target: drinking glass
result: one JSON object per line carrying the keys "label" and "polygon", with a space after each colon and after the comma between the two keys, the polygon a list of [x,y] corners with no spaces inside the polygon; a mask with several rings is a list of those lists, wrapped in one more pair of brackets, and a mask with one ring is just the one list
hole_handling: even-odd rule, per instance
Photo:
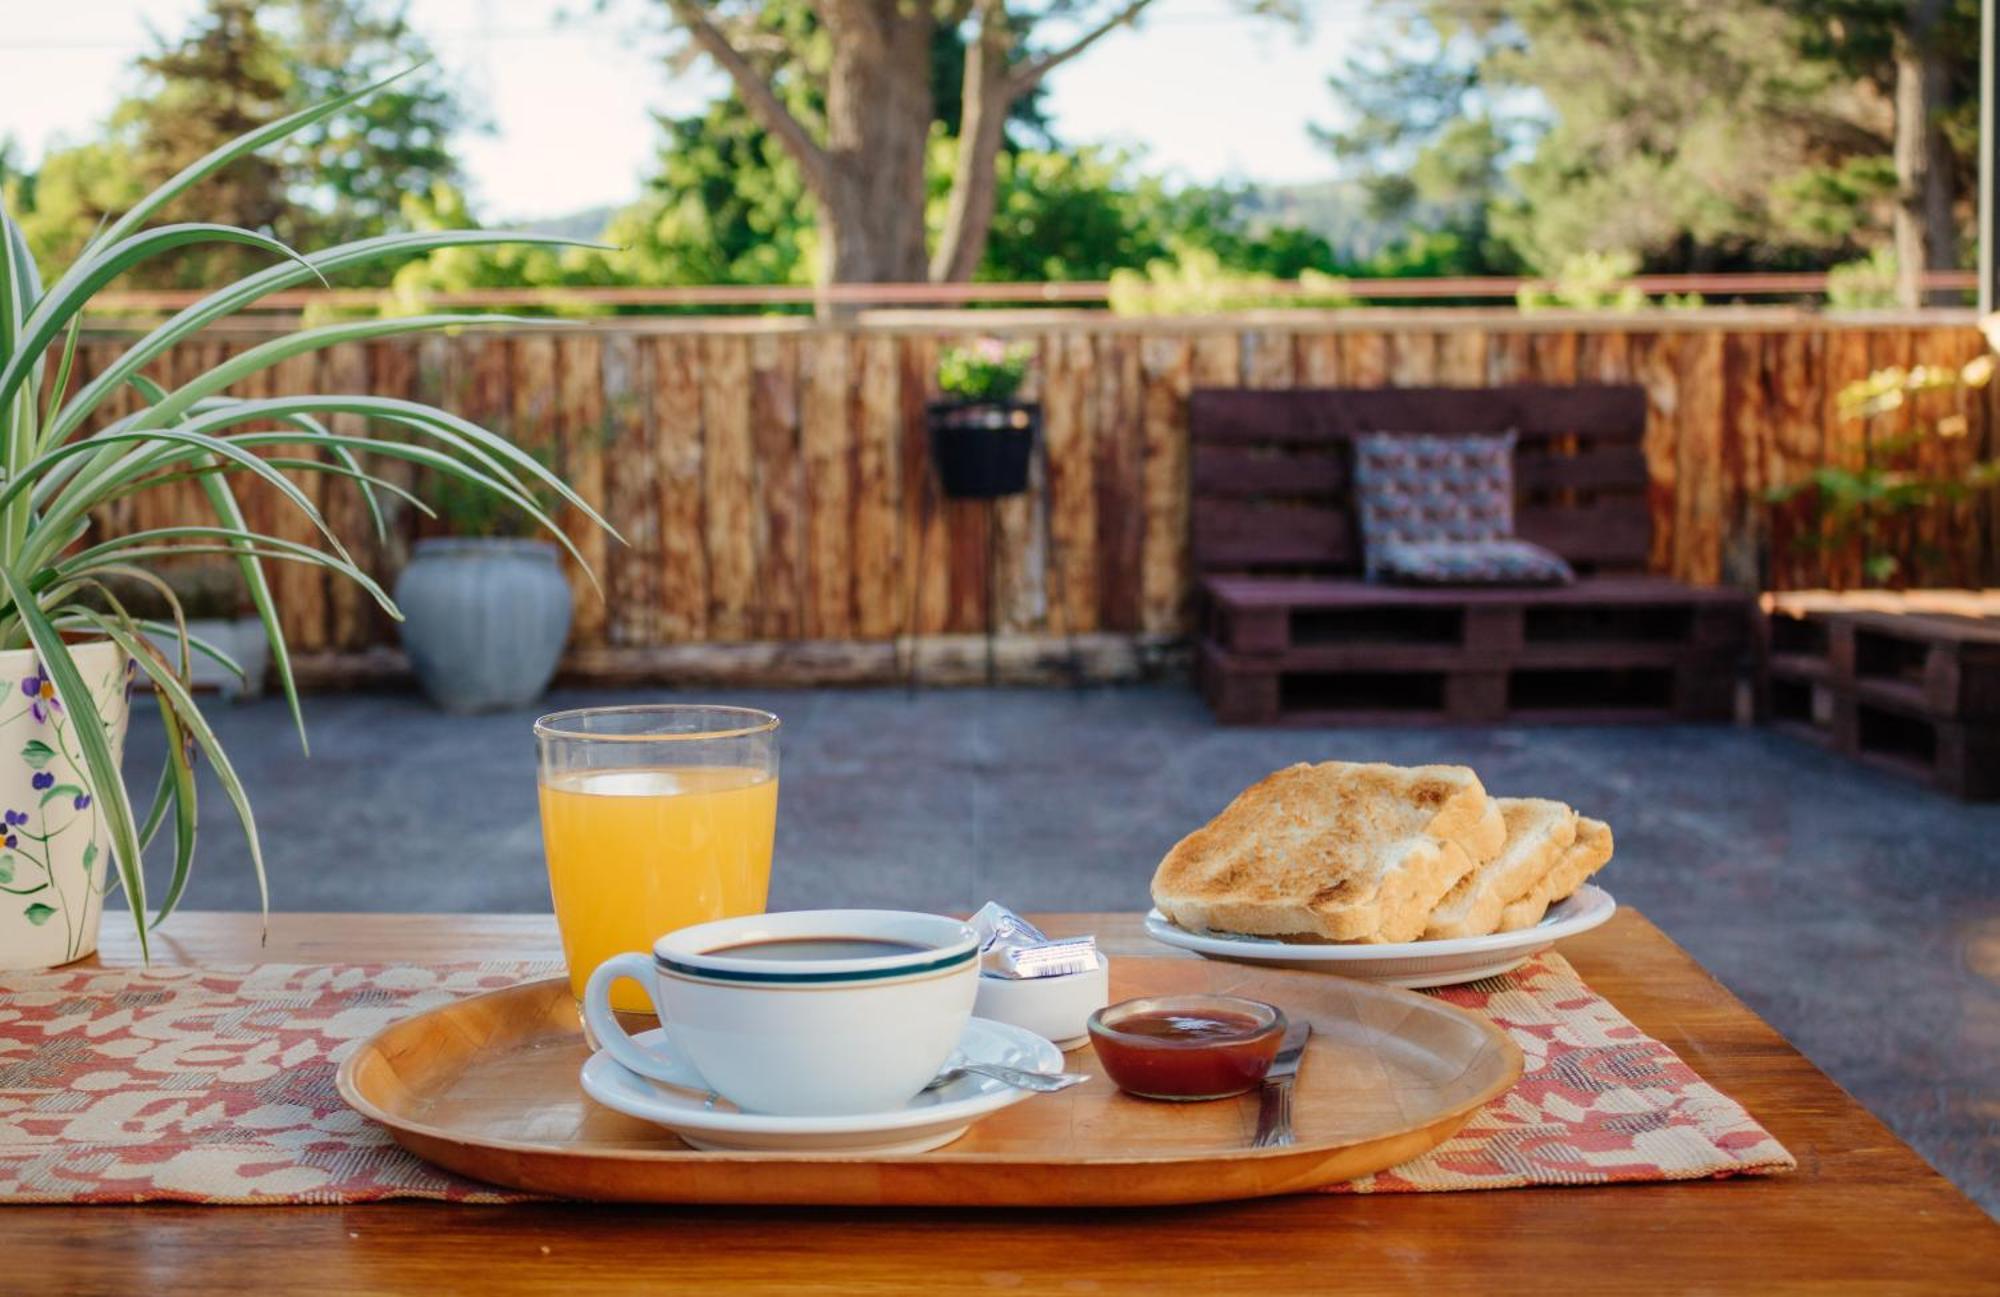
{"label": "drinking glass", "polygon": [[[710,920],[761,913],[767,902],[779,779],[778,717],[765,711],[732,706],[664,704],[575,709],[542,716],[536,723],[541,823],[553,902],[573,993],[580,999],[589,976],[600,963],[621,951],[646,950],[665,932]],[[647,1002],[638,987],[620,983],[611,994],[614,1009],[647,1012]]]}

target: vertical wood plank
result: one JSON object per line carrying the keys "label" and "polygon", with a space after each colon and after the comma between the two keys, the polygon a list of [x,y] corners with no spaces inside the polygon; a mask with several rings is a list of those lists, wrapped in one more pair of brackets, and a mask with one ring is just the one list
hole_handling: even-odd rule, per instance
{"label": "vertical wood plank", "polygon": [[1048,481],[1050,629],[1068,633],[1095,629],[1097,618],[1097,524],[1094,493],[1094,436],[1087,390],[1094,359],[1092,339],[1086,334],[1066,332],[1051,337],[1046,348],[1045,411]]}
{"label": "vertical wood plank", "polygon": [[1036,360],[1031,366],[1020,395],[1023,400],[1044,402],[1044,427],[1032,454],[1027,492],[995,501],[992,507],[993,545],[992,595],[998,627],[1014,633],[1045,628],[1048,617],[1046,520],[1049,446],[1046,423],[1046,371],[1053,342],[1045,339],[1035,340]]}
{"label": "vertical wood plank", "polygon": [[[293,653],[309,654],[336,647],[330,635],[329,581],[320,568],[297,563],[267,562],[266,571],[289,647]],[[253,488],[237,487],[244,509],[254,527],[280,538],[324,549],[327,543],[305,515],[264,483]],[[251,400],[286,392],[312,391],[318,385],[320,356],[310,353],[290,358],[247,378],[235,393]],[[288,469],[284,472],[317,507],[321,502],[319,475]]]}
{"label": "vertical wood plank", "polygon": [[[970,633],[998,627],[997,611],[993,605],[995,575],[991,559],[996,534],[995,500],[945,500],[942,511],[947,559],[946,605],[943,629],[956,633]],[[923,387],[927,399],[936,397],[935,352]],[[944,340],[942,345],[970,346],[976,339],[963,336]]]}
{"label": "vertical wood plank", "polygon": [[1647,508],[1649,512],[1651,545],[1647,567],[1656,572],[1668,572],[1673,566],[1678,478],[1677,446],[1681,395],[1681,351],[1687,335],[1676,333],[1656,333],[1635,336],[1630,344],[1635,377],[1647,391],[1648,419],[1642,447],[1648,468]]}
{"label": "vertical wood plank", "polygon": [[1620,384],[1631,381],[1630,335],[1622,331],[1593,330],[1579,337],[1576,362],[1577,382]]}
{"label": "vertical wood plank", "polygon": [[1723,375],[1722,428],[1718,443],[1716,473],[1722,523],[1719,563],[1723,579],[1740,586],[1762,589],[1768,536],[1763,498],[1766,489],[1765,466],[1773,436],[1771,412],[1775,374],[1776,348],[1770,335],[1746,332],[1717,335],[1721,338]]}
{"label": "vertical wood plank", "polygon": [[1722,579],[1722,538],[1724,526],[1724,484],[1722,480],[1721,445],[1725,399],[1723,376],[1723,335],[1719,330],[1689,334],[1684,341],[1685,366],[1682,373],[1679,412],[1679,473],[1675,515],[1674,574],[1684,580],[1714,584]]}
{"label": "vertical wood plank", "polygon": [[1396,387],[1417,387],[1432,386],[1437,382],[1438,362],[1437,336],[1430,332],[1403,331],[1390,335],[1388,341],[1389,384]]}
{"label": "vertical wood plank", "polygon": [[658,637],[666,643],[704,640],[709,634],[709,603],[703,492],[704,433],[698,338],[668,334],[648,340],[654,370],[651,397],[659,535],[655,577],[659,593],[655,624]]}
{"label": "vertical wood plank", "polygon": [[750,339],[750,418],[756,489],[756,509],[763,523],[760,588],[754,630],[762,638],[788,640],[800,638],[804,632],[806,572],[805,548],[807,515],[799,401],[799,340],[765,334]]}
{"label": "vertical wood plank", "polygon": [[658,603],[659,499],[656,458],[651,431],[652,352],[628,329],[602,335],[603,400],[607,433],[606,515],[627,543],[610,546],[604,578],[608,602],[606,639],[613,645],[638,646],[656,643]]}
{"label": "vertical wood plank", "polygon": [[1508,329],[1495,332],[1489,344],[1487,382],[1495,386],[1507,386],[1531,381],[1530,336],[1522,331]]}
{"label": "vertical wood plank", "polygon": [[[1826,382],[1823,393],[1822,417],[1826,431],[1825,448],[1826,464],[1856,470],[1866,462],[1868,430],[1863,420],[1844,417],[1839,408],[1840,393],[1849,386],[1866,378],[1870,371],[1870,336],[1866,327],[1836,326],[1828,333]],[[1819,569],[1826,583],[1838,588],[1859,585],[1862,573],[1860,544],[1851,542],[1822,551]]]}
{"label": "vertical wood plank", "polygon": [[1530,381],[1540,384],[1562,386],[1573,385],[1577,380],[1578,334],[1566,330],[1558,332],[1541,332],[1528,336]]}
{"label": "vertical wood plank", "polygon": [[805,577],[804,632],[809,639],[841,639],[852,633],[851,517],[852,513],[852,369],[849,339],[840,333],[816,333],[803,340],[801,384],[804,395],[801,416],[801,447],[805,478]]}
{"label": "vertical wood plank", "polygon": [[1098,391],[1095,415],[1097,433],[1094,479],[1098,537],[1098,627],[1106,631],[1137,632],[1141,623],[1144,528],[1144,411],[1139,338],[1127,333],[1107,333],[1097,338]]}
{"label": "vertical wood plank", "polygon": [[1242,339],[1244,386],[1255,388],[1288,388],[1294,385],[1295,357],[1291,335],[1275,329],[1250,330]]}
{"label": "vertical wood plank", "polygon": [[[1792,331],[1776,335],[1775,396],[1764,478],[1768,490],[1796,485],[1823,461],[1825,430],[1822,419],[1825,335],[1818,332]],[[1767,518],[1770,563],[1769,580],[1772,589],[1791,589],[1810,584],[1817,562],[1808,544],[1810,501],[1802,496],[1769,507]]]}
{"label": "vertical wood plank", "polygon": [[705,542],[709,582],[709,625],[711,637],[723,641],[743,640],[753,635],[760,551],[763,537],[762,520],[756,501],[751,430],[748,339],[735,335],[712,335],[702,340],[700,377],[703,431],[702,479]]}
{"label": "vertical wood plank", "polygon": [[1369,388],[1387,386],[1389,382],[1389,348],[1387,335],[1371,330],[1346,334],[1342,339],[1342,356],[1345,384],[1352,387]]}
{"label": "vertical wood plank", "polygon": [[1340,385],[1343,377],[1339,335],[1329,330],[1299,333],[1296,340],[1295,372],[1297,385],[1303,387],[1332,387]]}
{"label": "vertical wood plank", "polygon": [[853,521],[855,632],[863,639],[887,639],[898,633],[905,610],[899,595],[901,589],[900,566],[904,557],[899,546],[901,490],[898,454],[901,434],[900,359],[896,338],[886,334],[869,334],[859,338],[860,370],[856,414],[855,499]]}
{"label": "vertical wood plank", "polygon": [[926,420],[926,404],[934,397],[939,345],[933,336],[918,334],[898,338],[901,411],[897,425],[902,496],[901,545],[905,558],[899,566],[903,582],[898,596],[905,611],[899,624],[923,635],[944,631],[950,619],[950,556],[943,494],[933,467]]}
{"label": "vertical wood plank", "polygon": [[[358,483],[343,477],[316,475],[322,511],[332,531],[347,546],[356,565],[371,572],[379,568],[374,527]],[[375,626],[370,611],[376,607],[372,598],[354,582],[342,578],[325,582],[328,606],[328,634],[330,647],[351,651],[365,648],[372,641]],[[319,391],[342,394],[372,394],[368,349],[362,343],[344,343],[321,352]],[[326,422],[335,435],[362,436],[368,432],[366,420],[354,415],[334,415]],[[317,448],[301,447],[287,449],[301,458],[320,460],[326,458]]]}
{"label": "vertical wood plank", "polygon": [[1478,387],[1486,384],[1488,337],[1484,330],[1472,328],[1458,328],[1439,335],[1438,343],[1438,364],[1437,381],[1441,384],[1458,387]]}
{"label": "vertical wood plank", "polygon": [[[559,407],[557,434],[561,443],[560,463],[571,488],[602,516],[607,502],[605,451],[607,435],[601,338],[593,333],[574,333],[558,339]],[[608,621],[608,536],[579,509],[569,504],[557,518],[582,556],[582,563],[569,559],[573,606],[572,645],[599,647],[606,641]]]}
{"label": "vertical wood plank", "polygon": [[[1152,634],[1181,634],[1186,628],[1190,576],[1188,557],[1189,465],[1187,402],[1193,379],[1191,344],[1183,337],[1156,334],[1145,336],[1142,345],[1145,519],[1141,564],[1141,628]],[[1316,386],[1338,383],[1338,371],[1316,371],[1319,362],[1305,366]],[[1338,365],[1338,350],[1316,346],[1312,352]]]}

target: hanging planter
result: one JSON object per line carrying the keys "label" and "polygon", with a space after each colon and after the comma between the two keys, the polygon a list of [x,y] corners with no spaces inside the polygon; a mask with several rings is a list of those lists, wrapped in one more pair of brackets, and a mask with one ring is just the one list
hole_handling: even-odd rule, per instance
{"label": "hanging planter", "polygon": [[929,403],[927,410],[931,451],[945,495],[959,499],[990,499],[1021,493],[1027,489],[1032,451],[1041,420],[1040,405],[1031,402],[946,400]]}
{"label": "hanging planter", "polygon": [[989,499],[1018,494],[1027,489],[1031,456],[1040,418],[1040,405],[1014,399],[1027,378],[1034,351],[1028,343],[1006,344],[988,337],[970,345],[946,347],[938,360],[938,386],[945,396],[926,407],[930,446],[944,495],[959,499]]}

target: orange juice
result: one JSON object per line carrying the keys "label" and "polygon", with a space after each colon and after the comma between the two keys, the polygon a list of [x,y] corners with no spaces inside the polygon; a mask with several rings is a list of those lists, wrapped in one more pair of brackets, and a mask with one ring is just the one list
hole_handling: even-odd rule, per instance
{"label": "orange juice", "polygon": [[[777,779],[761,769],[723,766],[664,766],[570,771],[545,776],[540,788],[541,819],[553,901],[573,991],[579,998],[590,973],[608,957],[626,951],[645,951],[665,932],[705,921],[761,912],[766,907],[778,790]],[[622,982],[612,992],[613,1007],[644,1012],[649,1004],[636,987]]]}

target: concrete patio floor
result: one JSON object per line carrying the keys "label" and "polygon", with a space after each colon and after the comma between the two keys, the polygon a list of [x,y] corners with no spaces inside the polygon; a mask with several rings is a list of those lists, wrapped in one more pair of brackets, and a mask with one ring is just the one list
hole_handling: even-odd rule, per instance
{"label": "concrete patio floor", "polygon": [[[1495,793],[1558,796],[1614,825],[1619,851],[1603,880],[1622,902],[1637,906],[1987,1209],[2000,1215],[2000,807],[1969,807],[1765,732],[1722,727],[1261,731],[1217,728],[1190,691],[1169,686],[1087,690],[732,692],[729,700],[771,708],[786,721],[774,909],[846,904],[965,910],[995,897],[1022,909],[1143,909],[1152,868],[1166,848],[1264,772],[1295,760],[1336,758],[1469,763]],[[540,912],[548,907],[536,816],[531,711],[474,718],[444,717],[411,694],[356,694],[307,699],[313,758],[303,760],[282,704],[268,699],[210,713],[250,788],[264,833],[274,909]],[[255,908],[255,885],[226,803],[216,794],[202,803],[202,853],[184,904],[192,908]],[[158,765],[158,719],[138,708],[129,775],[148,790]],[[556,694],[544,708],[683,696],[658,691]]]}

